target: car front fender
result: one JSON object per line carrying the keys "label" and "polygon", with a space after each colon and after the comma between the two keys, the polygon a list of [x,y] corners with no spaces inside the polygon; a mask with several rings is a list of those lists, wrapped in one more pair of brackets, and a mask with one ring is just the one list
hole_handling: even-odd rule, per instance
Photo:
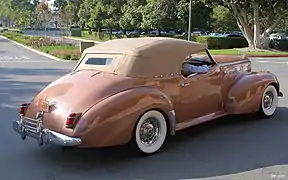
{"label": "car front fender", "polygon": [[259,110],[261,103],[262,95],[265,89],[268,85],[273,85],[276,87],[279,97],[281,94],[279,88],[279,83],[275,75],[269,72],[253,72],[248,74],[247,74],[238,79],[237,80],[228,93],[226,103],[225,101],[224,107],[227,113],[230,114],[245,114],[257,112]]}
{"label": "car front fender", "polygon": [[175,117],[172,103],[164,93],[154,88],[148,87],[139,87],[126,90],[109,97],[96,104],[86,112],[78,123],[75,129],[75,136],[81,137],[83,141],[83,147],[101,147],[118,145],[128,143],[132,136],[134,129],[136,123],[141,116],[143,114],[147,111],[153,109],[157,109],[164,115],[167,120],[171,134],[173,134],[175,130]]}

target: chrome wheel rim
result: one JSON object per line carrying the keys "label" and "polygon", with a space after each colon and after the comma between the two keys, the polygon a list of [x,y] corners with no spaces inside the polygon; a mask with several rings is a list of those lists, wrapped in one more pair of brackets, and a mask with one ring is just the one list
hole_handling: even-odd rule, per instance
{"label": "chrome wheel rim", "polygon": [[145,145],[146,146],[152,146],[156,143],[159,138],[161,132],[160,131],[160,125],[159,121],[155,118],[148,118],[141,124],[140,131],[140,137],[141,143]]}
{"label": "chrome wheel rim", "polygon": [[273,104],[274,97],[272,92],[271,91],[267,91],[264,96],[263,101],[263,106],[265,109],[269,109],[272,108]]}

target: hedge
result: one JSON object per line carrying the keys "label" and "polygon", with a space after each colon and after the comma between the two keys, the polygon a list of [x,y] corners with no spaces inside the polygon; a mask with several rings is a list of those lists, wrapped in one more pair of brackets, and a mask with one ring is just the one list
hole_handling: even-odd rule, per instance
{"label": "hedge", "polygon": [[271,39],[269,46],[270,48],[282,51],[288,51],[288,39],[273,39],[272,41]]}
{"label": "hedge", "polygon": [[207,44],[209,49],[226,49],[239,48],[248,47],[248,43],[246,39],[245,38],[237,37],[220,37],[202,36],[197,36],[196,38],[196,42],[198,42],[202,43]]}
{"label": "hedge", "polygon": [[[231,37],[221,37],[201,36],[192,36],[190,40],[195,41],[201,43],[207,44],[210,49],[224,49],[239,48],[248,47],[248,43],[245,38]],[[86,39],[92,39],[98,41],[106,41],[111,39],[124,38],[148,37],[157,37],[157,35],[150,35],[152,34],[146,35],[137,35],[133,34],[129,35],[109,35],[108,33],[98,32],[92,32],[82,31],[82,36]],[[174,35],[168,35],[162,34],[161,37],[170,37],[180,39],[187,39],[187,37],[186,36]]]}

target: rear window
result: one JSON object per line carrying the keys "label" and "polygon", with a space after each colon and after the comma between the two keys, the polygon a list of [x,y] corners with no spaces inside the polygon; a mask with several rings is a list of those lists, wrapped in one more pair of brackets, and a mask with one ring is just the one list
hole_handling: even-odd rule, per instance
{"label": "rear window", "polygon": [[85,64],[94,65],[108,65],[112,62],[113,58],[89,58],[85,63]]}

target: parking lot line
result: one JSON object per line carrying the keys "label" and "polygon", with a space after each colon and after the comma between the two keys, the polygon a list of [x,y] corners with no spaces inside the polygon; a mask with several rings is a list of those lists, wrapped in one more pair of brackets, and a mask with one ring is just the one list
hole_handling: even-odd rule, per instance
{"label": "parking lot line", "polygon": [[288,62],[286,61],[262,61],[264,60],[260,61],[262,60],[257,60],[257,62],[262,63],[267,63],[280,64],[284,64],[288,65]]}

